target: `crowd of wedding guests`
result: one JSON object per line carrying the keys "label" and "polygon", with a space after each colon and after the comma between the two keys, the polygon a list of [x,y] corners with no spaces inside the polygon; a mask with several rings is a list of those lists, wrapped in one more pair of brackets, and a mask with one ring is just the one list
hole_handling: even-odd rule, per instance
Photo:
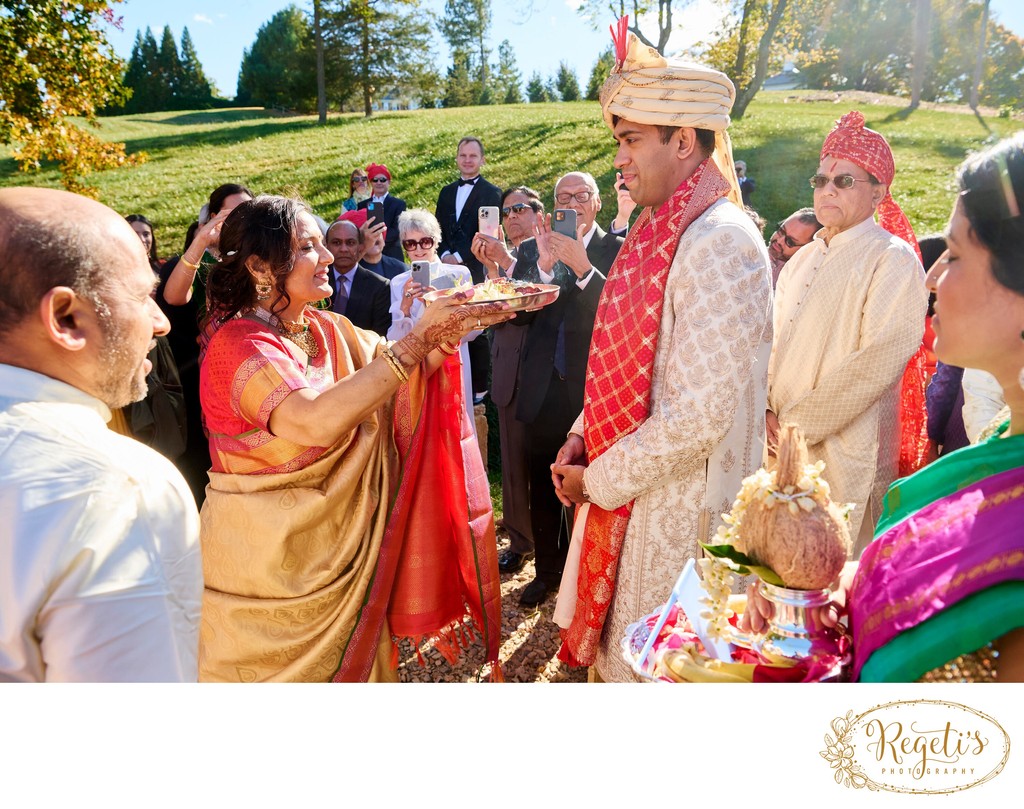
{"label": "crowd of wedding guests", "polygon": [[[602,100],[620,146],[615,185],[603,195],[592,175],[568,170],[547,190],[513,181],[505,190],[484,179],[485,144],[469,135],[455,146],[459,178],[439,190],[435,209],[411,208],[391,191],[394,176],[383,161],[354,169],[339,210],[314,212],[306,203],[232,181],[212,189],[178,253],[164,259],[158,224],[136,211],[122,218],[97,203],[38,188],[0,191],[4,327],[0,327],[0,454],[0,494],[11,522],[0,534],[0,680],[395,680],[395,638],[430,639],[452,659],[475,637],[485,646],[493,680],[499,679],[500,581],[533,558],[537,574],[518,596],[528,606],[560,594],[555,618],[567,632],[566,660],[594,666],[595,679],[628,679],[592,637],[574,635],[589,598],[587,533],[600,515],[625,512],[627,549],[643,499],[682,479],[681,464],[701,470],[701,514],[727,511],[740,472],[770,460],[782,423],[800,424],[814,459],[825,460],[835,499],[856,504],[850,523],[860,570],[844,592],[864,627],[887,606],[880,592],[923,558],[903,558],[899,519],[963,506],[963,491],[1008,492],[1024,460],[1019,445],[1022,365],[1024,140],[1018,135],[965,162],[947,233],[919,240],[890,192],[896,174],[893,151],[856,111],[843,117],[808,164],[815,205],[797,208],[768,234],[752,203],[754,185],[742,161],[726,161],[718,131],[635,124],[685,145],[695,170],[663,193],[631,141],[628,116]],[[687,352],[704,353],[701,366],[664,354],[627,358],[655,378],[650,418],[665,446],[693,427],[691,387],[730,384],[731,361],[749,355],[748,372],[735,368],[737,397],[718,396],[722,421],[688,457],[633,442],[613,468],[614,448],[630,440],[621,429],[596,453],[597,400],[615,416],[629,373],[594,364],[628,329],[666,329],[666,316],[615,326],[623,272],[643,273],[657,218],[681,190],[680,233],[705,214],[684,212],[702,192],[742,213],[719,224],[742,241],[727,277],[743,307],[722,335],[749,327],[749,346],[713,344],[719,305],[676,289],[678,264],[665,257],[666,308],[690,300]],[[915,679],[963,655],[977,655],[991,671],[994,644],[1019,628],[1020,541],[1004,531],[1005,574],[969,587],[945,609],[922,610],[905,632],[865,630],[855,672],[864,679]],[[500,278],[559,287],[558,300],[537,312],[425,294]],[[475,434],[474,407],[490,398],[498,412],[505,549],[498,554],[487,472]],[[668,591],[644,570],[617,583],[612,556],[609,636],[628,592],[633,619],[663,600]],[[936,560],[952,546],[973,564],[992,561],[967,528],[951,538],[928,538]],[[988,372],[998,380],[995,394],[982,394],[969,374]],[[60,445],[59,472],[42,461],[40,447]],[[713,536],[714,520],[694,520],[694,539]],[[1017,672],[1010,643],[1001,660],[1004,678]],[[72,248],[59,257],[37,230]],[[18,544],[31,535],[46,538],[27,555]],[[105,421],[110,434],[96,448],[95,431]],[[629,490],[633,476],[661,476]],[[945,643],[955,624],[963,642]],[[715,464],[729,472],[714,486]]]}

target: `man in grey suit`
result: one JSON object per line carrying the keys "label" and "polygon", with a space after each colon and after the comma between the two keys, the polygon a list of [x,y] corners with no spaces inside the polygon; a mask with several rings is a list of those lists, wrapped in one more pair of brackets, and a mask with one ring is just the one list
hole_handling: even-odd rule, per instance
{"label": "man in grey suit", "polygon": [[[491,397],[498,410],[501,457],[503,501],[503,522],[510,538],[509,548],[499,555],[499,570],[504,573],[517,572],[533,554],[533,538],[529,509],[529,482],[527,464],[525,426],[514,418],[517,405],[520,356],[527,329],[523,327],[511,328],[511,322],[492,327],[491,358]],[[534,282],[538,281],[536,241],[533,237],[538,218],[544,214],[544,206],[535,190],[518,185],[505,191],[500,201],[503,225],[511,250],[499,241],[476,234],[471,248],[490,278],[505,277]]]}

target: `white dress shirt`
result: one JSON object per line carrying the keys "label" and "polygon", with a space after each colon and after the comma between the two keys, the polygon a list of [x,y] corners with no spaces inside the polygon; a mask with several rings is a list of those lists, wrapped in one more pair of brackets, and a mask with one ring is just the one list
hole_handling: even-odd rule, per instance
{"label": "white dress shirt", "polygon": [[202,585],[198,513],[186,482],[168,460],[143,444],[107,429],[111,411],[100,401],[70,385],[31,371],[0,363],[0,571],[0,681],[141,682],[196,681]]}

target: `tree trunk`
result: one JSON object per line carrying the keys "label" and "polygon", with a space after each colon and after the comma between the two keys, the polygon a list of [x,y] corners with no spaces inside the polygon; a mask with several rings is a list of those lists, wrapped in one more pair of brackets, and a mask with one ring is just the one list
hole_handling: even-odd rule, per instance
{"label": "tree trunk", "polygon": [[931,16],[931,0],[916,0],[914,56],[912,80],[912,92],[910,110],[918,109],[920,103],[927,63]]}
{"label": "tree trunk", "polygon": [[364,107],[364,117],[371,118],[373,113],[372,106],[372,101],[373,89],[371,85],[371,81],[369,53],[369,21],[364,17],[361,22],[362,42],[362,50],[363,56],[361,68],[362,70],[361,83],[362,83]]}
{"label": "tree trunk", "polygon": [[757,0],[745,0],[738,36],[737,53],[733,71],[733,77],[735,81],[740,81],[745,69],[746,55],[746,42],[750,19]]}
{"label": "tree trunk", "polygon": [[761,87],[766,76],[769,56],[772,41],[787,7],[788,0],[777,0],[772,9],[768,25],[759,42],[757,59],[754,76],[749,84],[743,87],[738,94],[732,112],[732,117],[737,120],[742,118],[747,107]]}
{"label": "tree trunk", "polygon": [[317,96],[318,120],[321,125],[325,124],[327,119],[327,110],[324,56],[323,37],[321,23],[321,11],[320,0],[313,0],[314,16],[314,29],[316,52]]}
{"label": "tree trunk", "polygon": [[987,39],[987,28],[990,0],[985,0],[981,20],[977,55],[970,94],[970,99],[969,103],[972,110],[977,114],[980,98],[980,85],[982,80]]}
{"label": "tree trunk", "polygon": [[[672,0],[658,0],[658,20],[659,32],[657,44],[647,37],[639,28],[638,20],[640,15],[639,10],[640,5],[637,0],[633,0],[633,12],[630,22],[629,30],[634,33],[641,42],[649,47],[656,48],[663,56],[672,31]],[[620,3],[620,18],[624,12],[624,3]]]}

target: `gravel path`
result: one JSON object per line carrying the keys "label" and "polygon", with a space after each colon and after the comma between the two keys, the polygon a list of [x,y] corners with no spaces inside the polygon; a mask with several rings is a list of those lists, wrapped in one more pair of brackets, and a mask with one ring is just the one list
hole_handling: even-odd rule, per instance
{"label": "gravel path", "polygon": [[[535,607],[524,607],[519,604],[518,595],[534,577],[534,565],[531,559],[518,574],[501,574],[502,626],[499,657],[506,682],[587,682],[587,669],[570,667],[556,659],[559,642],[558,627],[551,621],[557,595],[551,593],[543,603]],[[399,647],[399,674],[401,682],[479,682],[484,661],[483,647],[479,642],[463,652],[455,667],[451,666],[438,651],[432,648],[422,648],[425,666],[419,665],[416,652],[411,643],[403,641]],[[507,534],[498,528],[498,553],[508,545]]]}

